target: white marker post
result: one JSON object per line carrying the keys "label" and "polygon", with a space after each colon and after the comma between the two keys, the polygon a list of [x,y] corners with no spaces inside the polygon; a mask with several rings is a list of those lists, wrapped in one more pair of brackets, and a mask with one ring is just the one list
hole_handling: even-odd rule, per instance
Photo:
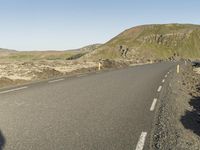
{"label": "white marker post", "polygon": [[177,74],[179,74],[180,70],[180,65],[177,65]]}
{"label": "white marker post", "polygon": [[99,61],[98,65],[98,69],[100,72],[101,68],[101,63]]}

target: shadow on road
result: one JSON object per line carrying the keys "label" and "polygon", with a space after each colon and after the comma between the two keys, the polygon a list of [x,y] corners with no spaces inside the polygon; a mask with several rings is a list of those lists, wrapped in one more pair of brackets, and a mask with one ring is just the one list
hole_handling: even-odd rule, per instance
{"label": "shadow on road", "polygon": [[[181,117],[181,121],[183,125],[186,129],[190,129],[191,130],[196,134],[199,136],[200,136],[200,97],[197,97],[193,96],[189,103],[193,108],[193,110],[191,111],[186,110],[188,111],[186,111],[184,116]],[[199,93],[199,90],[198,91]]]}
{"label": "shadow on road", "polygon": [[1,131],[0,132],[0,150],[3,150],[4,147],[6,142],[5,138]]}

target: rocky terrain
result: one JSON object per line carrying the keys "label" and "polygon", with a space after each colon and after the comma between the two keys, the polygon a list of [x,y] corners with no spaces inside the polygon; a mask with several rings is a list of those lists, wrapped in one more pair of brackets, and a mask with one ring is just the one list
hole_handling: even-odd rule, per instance
{"label": "rocky terrain", "polygon": [[19,84],[32,81],[54,78],[74,73],[80,71],[81,74],[81,70],[88,69],[88,71],[93,68],[97,68],[98,65],[94,62],[85,62],[65,61],[49,61],[45,60],[43,61],[37,61],[31,62],[33,61],[19,62],[14,62],[0,63],[0,87],[3,87],[9,85],[15,84]]}
{"label": "rocky terrain", "polygon": [[[95,72],[98,70],[99,65],[99,61],[97,62],[82,61],[72,60],[39,60],[35,61],[21,61],[1,62],[0,60],[0,88],[6,87],[8,86],[17,85],[29,82],[61,77],[64,76],[69,76],[86,73]],[[101,60],[101,70],[104,70],[116,68],[122,68],[126,67],[130,65],[136,65],[131,63],[133,62],[127,61],[117,61],[105,60]]]}
{"label": "rocky terrain", "polygon": [[153,139],[152,146],[152,150],[164,150],[168,149],[175,150],[200,150],[200,90],[200,79],[199,68],[192,69],[191,64],[186,66],[182,65],[180,75],[175,72],[169,76],[169,82],[166,86],[166,90],[162,94],[166,96],[160,98],[161,102],[160,101],[160,106],[157,112],[159,116],[155,118],[155,127],[153,133],[154,133],[152,139]]}

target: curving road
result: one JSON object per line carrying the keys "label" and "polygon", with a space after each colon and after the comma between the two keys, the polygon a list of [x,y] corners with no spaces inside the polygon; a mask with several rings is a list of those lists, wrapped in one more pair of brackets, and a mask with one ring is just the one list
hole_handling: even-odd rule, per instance
{"label": "curving road", "polygon": [[157,64],[138,66],[125,69],[78,77],[72,78],[64,78],[56,80],[33,84],[6,90],[0,91],[0,147],[6,150],[138,150],[147,149],[150,141],[150,135],[156,104],[159,99],[156,99],[162,89],[163,80],[168,71],[175,66],[173,63],[161,63]]}

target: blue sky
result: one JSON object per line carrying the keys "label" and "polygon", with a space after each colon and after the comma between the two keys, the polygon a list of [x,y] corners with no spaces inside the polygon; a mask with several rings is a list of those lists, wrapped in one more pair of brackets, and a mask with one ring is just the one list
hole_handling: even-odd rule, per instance
{"label": "blue sky", "polygon": [[200,1],[196,0],[0,0],[0,47],[21,50],[61,50],[77,48],[94,43],[104,43],[126,29],[137,25],[157,23],[187,23],[200,24]]}

